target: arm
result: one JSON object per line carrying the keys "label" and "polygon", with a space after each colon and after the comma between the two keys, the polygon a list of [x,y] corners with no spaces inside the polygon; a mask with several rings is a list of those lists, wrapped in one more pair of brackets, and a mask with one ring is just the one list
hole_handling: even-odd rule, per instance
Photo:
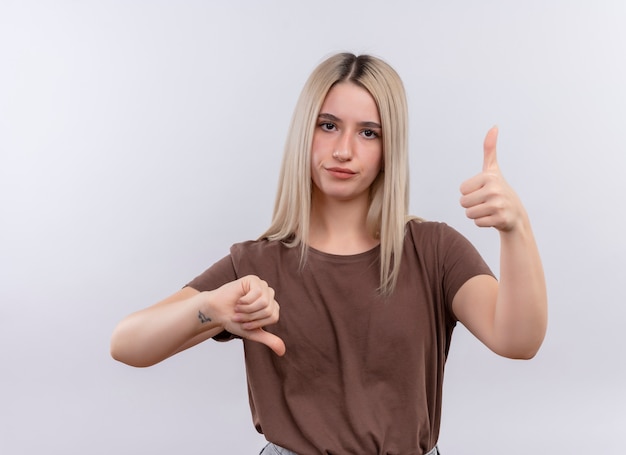
{"label": "arm", "polygon": [[235,335],[265,344],[279,355],[284,355],[285,347],[281,339],[262,329],[268,325],[278,322],[279,310],[278,304],[274,299],[274,290],[256,276],[247,276],[232,282],[228,283],[213,291],[202,292],[186,287],[157,304],[132,314],[123,319],[114,330],[111,341],[111,354],[114,359],[133,366],[142,367],[153,365],[173,355],[210,338],[225,330]]}
{"label": "arm", "polygon": [[501,251],[500,264],[500,283],[488,276],[477,276],[467,281],[457,293],[453,301],[453,310],[457,318],[478,338],[493,351],[506,357],[528,359],[534,356],[543,342],[547,325],[547,294],[542,264],[527,213],[517,195],[502,177],[496,159],[497,128],[489,131],[485,140],[483,172],[463,183],[461,204],[466,210],[466,215],[481,227],[494,227],[499,231]]}

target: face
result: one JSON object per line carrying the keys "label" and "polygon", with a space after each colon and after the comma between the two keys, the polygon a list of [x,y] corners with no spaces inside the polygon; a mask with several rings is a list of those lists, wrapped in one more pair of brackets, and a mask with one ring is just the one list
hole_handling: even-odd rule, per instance
{"label": "face", "polygon": [[345,81],[336,85],[329,91],[321,108],[313,138],[311,154],[311,170],[314,196],[321,196],[343,201],[361,200],[368,204],[369,188],[381,170],[382,162],[382,131],[380,117],[375,101],[366,89]]}

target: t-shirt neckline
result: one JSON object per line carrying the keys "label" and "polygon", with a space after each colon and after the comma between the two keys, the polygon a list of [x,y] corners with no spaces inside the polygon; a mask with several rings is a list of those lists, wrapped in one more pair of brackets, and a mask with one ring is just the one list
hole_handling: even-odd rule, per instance
{"label": "t-shirt neckline", "polygon": [[380,249],[380,243],[372,248],[363,252],[354,254],[348,254],[346,255],[330,253],[319,250],[312,247],[308,246],[308,250],[311,255],[324,259],[333,261],[337,262],[355,262],[375,256],[379,255]]}

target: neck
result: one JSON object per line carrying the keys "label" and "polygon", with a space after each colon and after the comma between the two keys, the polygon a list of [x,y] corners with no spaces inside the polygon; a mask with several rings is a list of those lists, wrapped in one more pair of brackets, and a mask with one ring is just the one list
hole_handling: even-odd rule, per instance
{"label": "neck", "polygon": [[345,255],[362,253],[375,247],[380,241],[367,231],[366,221],[369,205],[368,200],[354,201],[341,201],[318,197],[314,194],[312,201],[308,245],[317,250],[333,254]]}

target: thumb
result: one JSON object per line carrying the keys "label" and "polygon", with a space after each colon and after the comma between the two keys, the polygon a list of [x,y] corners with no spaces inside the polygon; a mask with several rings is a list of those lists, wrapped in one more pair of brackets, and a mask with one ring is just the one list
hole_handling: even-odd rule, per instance
{"label": "thumb", "polygon": [[496,148],[498,133],[498,127],[494,125],[487,133],[484,142],[484,150],[483,171],[493,170],[498,168],[496,153]]}
{"label": "thumb", "polygon": [[247,339],[264,344],[267,346],[279,356],[283,356],[285,354],[286,350],[285,344],[281,338],[260,328],[249,332],[246,336]]}

